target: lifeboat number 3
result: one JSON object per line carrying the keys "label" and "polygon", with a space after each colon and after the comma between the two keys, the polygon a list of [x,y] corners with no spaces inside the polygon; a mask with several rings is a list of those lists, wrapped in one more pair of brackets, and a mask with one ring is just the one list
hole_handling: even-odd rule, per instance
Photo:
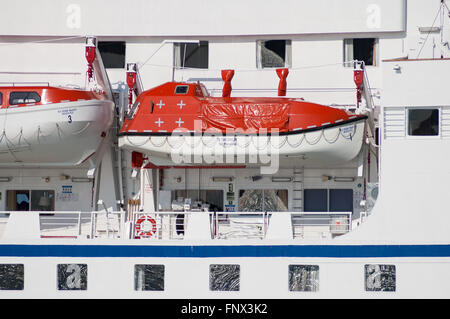
{"label": "lifeboat number 3", "polygon": [[155,235],[157,230],[156,223],[155,218],[154,220],[151,216],[147,216],[146,215],[139,217],[137,221],[136,220],[135,233],[135,237],[136,239],[143,238],[149,238]]}

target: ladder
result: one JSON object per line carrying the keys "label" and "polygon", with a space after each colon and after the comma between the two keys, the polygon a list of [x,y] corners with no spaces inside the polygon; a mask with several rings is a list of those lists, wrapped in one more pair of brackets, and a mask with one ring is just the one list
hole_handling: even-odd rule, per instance
{"label": "ladder", "polygon": [[303,210],[303,181],[304,169],[303,167],[299,168],[294,167],[293,172],[293,196],[292,205],[293,211],[298,212],[304,211]]}

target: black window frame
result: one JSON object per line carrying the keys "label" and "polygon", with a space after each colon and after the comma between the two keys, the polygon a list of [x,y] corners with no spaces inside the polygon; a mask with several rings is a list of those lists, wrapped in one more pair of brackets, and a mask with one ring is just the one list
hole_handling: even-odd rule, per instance
{"label": "black window frame", "polygon": [[[10,106],[17,105],[25,104],[38,103],[41,101],[41,97],[39,93],[35,91],[14,91],[9,93],[9,104]],[[34,96],[34,102],[28,101],[27,103],[26,99]],[[16,97],[18,95],[24,95],[24,98]],[[18,102],[14,100],[23,100],[23,102]]]}
{"label": "black window frame", "polygon": [[[270,39],[268,40],[258,40],[257,51],[258,49],[257,56],[258,56],[257,63],[257,68],[261,69],[280,68],[287,68],[291,67],[292,45],[292,39]],[[283,60],[283,62],[279,64],[269,64],[266,60],[265,62],[263,51],[265,49],[270,51],[277,56]],[[277,52],[279,47],[282,52]],[[284,55],[283,57],[280,55]]]}
{"label": "black window frame", "polygon": [[[407,135],[413,137],[435,137],[440,136],[440,111],[438,107],[431,108],[407,108]],[[416,116],[421,113],[430,112],[431,110],[431,114],[427,117],[420,120],[415,119],[412,113],[416,113]],[[423,123],[429,120],[431,122],[429,127],[421,127]],[[419,127],[414,128],[411,126],[418,126],[411,123],[418,124],[414,122],[420,122]]]}
{"label": "black window frame", "polygon": [[[181,95],[187,95],[189,91],[189,85],[177,85],[175,89],[175,90],[174,94]],[[183,89],[183,91],[179,92],[179,89]]]}
{"label": "black window frame", "polygon": [[[174,50],[180,50],[178,55],[174,52],[174,56],[176,60],[174,61],[175,67],[180,68],[209,69],[209,41],[204,41],[202,40],[197,43],[183,42],[178,42],[174,44]],[[199,56],[193,56],[197,54]]]}
{"label": "black window frame", "polygon": [[[345,38],[344,41],[344,62],[349,62],[349,60],[354,61],[352,60],[364,61],[365,66],[378,66],[378,58],[379,38]],[[347,46],[351,44],[352,46],[352,55],[350,58],[348,55],[348,50]],[[361,52],[365,49],[371,47],[371,52],[364,54]],[[353,63],[345,63],[345,67],[353,67]]]}
{"label": "black window frame", "polygon": [[[354,213],[355,209],[353,204],[354,198],[354,192],[353,188],[305,188],[303,191],[304,207],[304,211],[307,212],[350,212]],[[332,194],[334,191],[341,192],[351,192],[352,196],[351,200],[352,210],[342,209],[332,209],[332,198]],[[317,193],[322,193],[322,198],[324,194],[325,195],[324,199],[326,200],[326,210],[318,209],[311,209],[307,206],[309,205],[308,200],[308,192],[313,192],[317,190]],[[317,202],[312,204],[318,207]]]}
{"label": "black window frame", "polygon": [[[126,65],[126,41],[99,41],[97,46],[101,56],[105,69],[124,69]],[[112,60],[118,57],[114,55],[118,55],[120,57],[119,61],[114,61]]]}

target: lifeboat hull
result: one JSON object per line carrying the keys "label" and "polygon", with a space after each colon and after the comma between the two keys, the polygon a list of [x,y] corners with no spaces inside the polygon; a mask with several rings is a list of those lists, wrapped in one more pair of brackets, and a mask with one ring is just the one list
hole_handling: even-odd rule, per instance
{"label": "lifeboat hull", "polygon": [[180,132],[173,132],[169,134],[135,133],[131,132],[123,133],[119,137],[119,147],[143,153],[147,155],[150,161],[156,165],[208,165],[212,164],[241,165],[266,165],[276,155],[281,161],[291,158],[295,161],[302,160],[308,163],[325,164],[340,164],[354,159],[360,151],[362,145],[365,128],[365,118],[359,118],[353,121],[321,128],[276,134],[258,135],[184,134]]}
{"label": "lifeboat hull", "polygon": [[79,165],[95,154],[113,122],[113,101],[93,99],[89,100],[45,104],[37,106],[20,107],[0,109],[0,166],[74,166]]}

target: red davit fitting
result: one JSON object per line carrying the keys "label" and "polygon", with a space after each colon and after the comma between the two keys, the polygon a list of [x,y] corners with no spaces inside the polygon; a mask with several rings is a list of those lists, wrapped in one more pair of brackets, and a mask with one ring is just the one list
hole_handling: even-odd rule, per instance
{"label": "red davit fitting", "polygon": [[363,80],[364,74],[364,70],[354,70],[354,81],[356,85],[357,89],[357,104],[358,108],[361,102],[362,92]]}
{"label": "red davit fitting", "polygon": [[231,85],[231,81],[234,75],[234,70],[222,70],[221,73],[222,78],[224,82],[222,97],[230,97],[231,92],[232,88]]}
{"label": "red davit fitting", "polygon": [[133,97],[132,92],[133,94],[134,87],[136,83],[136,68],[134,63],[129,63],[128,65],[127,63],[126,81],[129,89],[128,102],[129,106],[131,106],[133,102]]}
{"label": "red davit fitting", "polygon": [[85,52],[85,56],[88,63],[88,71],[87,69],[88,81],[92,80],[93,74],[93,63],[95,58],[96,46],[96,38],[91,37],[87,37],[86,39]]}
{"label": "red davit fitting", "polygon": [[286,96],[287,84],[286,78],[287,78],[289,71],[287,68],[279,68],[281,69],[276,69],[276,72],[280,80],[278,88],[278,96]]}

